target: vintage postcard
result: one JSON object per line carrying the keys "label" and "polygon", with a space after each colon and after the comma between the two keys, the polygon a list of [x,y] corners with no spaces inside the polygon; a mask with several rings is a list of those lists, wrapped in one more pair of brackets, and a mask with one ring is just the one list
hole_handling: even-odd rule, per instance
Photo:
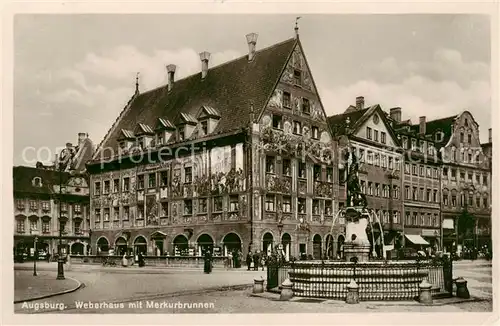
{"label": "vintage postcard", "polygon": [[209,323],[232,324],[359,323],[491,323],[497,318],[494,298],[497,223],[493,212],[497,202],[493,147],[498,105],[498,7],[487,4],[393,5],[372,3],[373,9],[357,4],[305,4],[277,3],[272,6],[222,3],[154,6],[110,5],[8,7],[3,21],[4,145],[14,147],[2,150],[4,173],[3,315],[6,324]]}

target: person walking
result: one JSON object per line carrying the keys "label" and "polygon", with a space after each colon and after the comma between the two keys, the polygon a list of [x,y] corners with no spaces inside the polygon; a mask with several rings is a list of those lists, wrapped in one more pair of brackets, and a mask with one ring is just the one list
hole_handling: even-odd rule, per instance
{"label": "person walking", "polygon": [[138,256],[138,261],[139,267],[144,267],[145,265],[144,257],[141,251],[140,253],[139,251]]}
{"label": "person walking", "polygon": [[260,256],[259,251],[256,251],[253,256],[254,267],[254,271],[258,271],[259,264],[260,260]]}
{"label": "person walking", "polygon": [[212,256],[210,252],[210,250],[206,250],[204,256],[204,273],[209,274],[210,274],[212,270],[212,265],[211,267],[212,261]]}
{"label": "person walking", "polygon": [[252,260],[252,253],[250,249],[249,251],[246,258],[247,270],[250,271]]}
{"label": "person walking", "polygon": [[229,251],[228,254],[228,260],[227,258],[228,264],[228,268],[232,268],[233,266],[233,255],[231,251]]}
{"label": "person walking", "polygon": [[267,258],[265,254],[263,253],[262,252],[261,259],[261,263],[262,271],[264,271],[264,267],[266,264],[266,260]]}

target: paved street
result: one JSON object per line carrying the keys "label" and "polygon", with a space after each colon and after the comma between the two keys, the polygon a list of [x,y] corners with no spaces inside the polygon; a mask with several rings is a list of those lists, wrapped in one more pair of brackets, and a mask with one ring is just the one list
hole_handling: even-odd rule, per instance
{"label": "paved street", "polygon": [[[43,300],[34,301],[33,303],[48,303],[48,309],[35,310],[35,306],[24,307],[20,304],[15,305],[15,312],[20,313],[45,312],[72,313],[242,313],[254,312],[259,313],[286,312],[355,312],[359,311],[382,312],[430,312],[491,311],[492,305],[491,264],[463,261],[455,264],[454,273],[456,277],[462,276],[468,280],[471,295],[482,300],[448,305],[442,305],[447,301],[437,301],[434,306],[422,306],[414,302],[363,302],[358,305],[346,305],[343,301],[306,302],[281,302],[274,299],[250,296],[250,288],[242,285],[252,283],[255,277],[265,277],[265,271],[249,272],[245,270],[233,271],[217,270],[208,275],[199,270],[129,270],[126,273],[120,268],[101,270],[72,270],[65,274],[83,282],[85,287],[75,292]],[[66,306],[62,312],[56,304]],[[240,286],[229,290],[228,286]]]}

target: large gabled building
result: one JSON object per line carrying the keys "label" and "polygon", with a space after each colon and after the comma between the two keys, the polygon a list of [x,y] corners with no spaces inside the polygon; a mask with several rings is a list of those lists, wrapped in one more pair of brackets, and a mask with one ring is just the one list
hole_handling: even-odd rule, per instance
{"label": "large gabled building", "polygon": [[298,36],[261,50],[256,50],[257,33],[247,35],[249,50],[247,55],[214,67],[209,67],[210,53],[201,52],[201,72],[175,81],[175,65],[167,65],[168,84],[142,93],[138,88],[105,137],[88,167],[91,177],[91,204],[92,244],[97,253],[114,249],[115,253],[142,252],[148,255],[197,255],[204,249],[213,248],[215,253],[223,255],[232,250],[261,250],[269,253],[275,245],[281,243],[286,256],[334,256],[338,249],[337,240],[342,230],[330,228],[337,208],[336,143],[332,141],[323,108]]}

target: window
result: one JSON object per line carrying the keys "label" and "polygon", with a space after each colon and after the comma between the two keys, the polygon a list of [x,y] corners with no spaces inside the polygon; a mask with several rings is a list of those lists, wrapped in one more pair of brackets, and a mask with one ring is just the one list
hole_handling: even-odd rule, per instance
{"label": "window", "polygon": [[406,174],[410,174],[410,165],[409,163],[405,163],[405,172]]}
{"label": "window", "polygon": [[302,134],[302,130],[301,123],[297,121],[294,121],[294,133],[299,135]]}
{"label": "window", "polygon": [[45,233],[50,233],[50,225],[49,221],[44,220],[43,222],[42,220],[42,233],[47,234]]}
{"label": "window", "polygon": [[109,194],[110,192],[110,182],[111,181],[107,180],[105,181],[104,182],[104,189],[103,193],[105,194]]}
{"label": "window", "polygon": [[426,191],[426,197],[428,202],[431,202],[432,198],[431,195],[431,191],[432,190],[428,189]]}
{"label": "window", "polygon": [[191,184],[192,182],[192,167],[184,167],[184,174],[185,184]]}
{"label": "window", "polygon": [[330,200],[325,200],[325,215],[331,215],[333,214],[332,205],[332,201]]}
{"label": "window", "polygon": [[386,144],[386,134],[385,132],[381,132],[381,142],[382,144]]}
{"label": "window", "polygon": [[37,201],[33,200],[31,200],[30,203],[30,210],[34,211],[37,210],[38,210],[38,206]]}
{"label": "window", "polygon": [[30,222],[30,230],[32,231],[36,231],[38,228],[38,220],[36,219],[31,219]]}
{"label": "window", "polygon": [[130,214],[130,210],[129,206],[123,206],[123,220],[127,220],[128,222]]}
{"label": "window", "polygon": [[433,177],[437,179],[438,177],[438,169],[437,168],[433,168]]}
{"label": "window", "polygon": [[453,207],[456,207],[457,205],[457,196],[454,194],[452,194],[451,199],[452,197],[451,202]]}
{"label": "window", "polygon": [[23,219],[18,219],[17,222],[17,232],[20,233],[24,233],[25,231],[25,220]]}
{"label": "window", "polygon": [[291,94],[288,92],[284,92],[283,95],[283,107],[287,108],[291,108]]}
{"label": "window", "polygon": [[113,182],[113,191],[114,193],[118,193],[119,191],[119,179],[114,179]]}
{"label": "window", "polygon": [[418,201],[418,192],[417,187],[413,187],[412,192],[412,200],[416,201],[417,199]]}
{"label": "window", "polygon": [[378,142],[378,131],[376,130],[373,131],[374,137],[373,136],[374,139],[373,140],[377,142]]}
{"label": "window", "polygon": [[301,82],[301,71],[297,70],[294,70],[294,83],[295,85],[299,85],[303,84]]}
{"label": "window", "polygon": [[307,213],[306,212],[306,199],[304,198],[298,198],[298,213],[303,214]]}
{"label": "window", "polygon": [[275,173],[275,158],[272,156],[266,156],[266,173]]}
{"label": "window", "polygon": [[372,139],[372,129],[370,127],[366,127],[366,138],[370,140]]}
{"label": "window", "polygon": [[275,211],[275,196],[273,195],[266,195],[266,202],[265,207],[266,211]]}
{"label": "window", "polygon": [[367,163],[372,165],[374,163],[373,160],[373,152],[369,151],[367,151]]}
{"label": "window", "polygon": [[463,143],[464,141],[464,134],[462,131],[460,134],[460,143]]}
{"label": "window", "polygon": [[487,186],[488,184],[488,179],[487,175],[484,175],[483,178],[483,185]]}
{"label": "window", "polygon": [[101,183],[99,182],[95,182],[94,193],[95,196],[99,196],[101,193]]}
{"label": "window", "polygon": [[160,183],[161,187],[165,187],[168,186],[169,175],[168,171],[164,171],[160,172]]}
{"label": "window", "polygon": [[203,135],[207,135],[208,133],[208,122],[209,121],[205,120],[201,122],[201,126],[203,133]]}
{"label": "window", "polygon": [[473,172],[469,172],[467,173],[468,177],[468,181],[471,182],[472,182],[473,178]]}
{"label": "window", "polygon": [[364,149],[361,149],[360,147],[359,152],[359,162],[364,162],[365,159],[364,154]]}
{"label": "window", "polygon": [[79,204],[74,204],[73,206],[75,214],[76,213],[81,213],[81,205]]}
{"label": "window", "polygon": [[456,179],[456,170],[454,169],[449,170],[451,171],[451,179],[454,180]]}
{"label": "window", "polygon": [[444,206],[448,206],[448,196],[447,194],[443,194],[443,204]]}
{"label": "window", "polygon": [[381,167],[383,168],[387,168],[387,156],[383,155],[381,155]]}
{"label": "window", "polygon": [[326,169],[326,176],[327,182],[333,182],[333,169],[334,168],[328,167]]}
{"label": "window", "polygon": [[129,192],[130,188],[130,179],[129,177],[125,177],[124,179],[123,177],[123,191],[125,192]]}
{"label": "window", "polygon": [[310,114],[310,104],[309,99],[305,98],[304,98],[302,100],[302,112],[306,114]]}
{"label": "window", "polygon": [[420,175],[421,177],[425,176],[424,170],[424,166],[420,165],[419,167],[420,167],[419,171],[420,169]]}
{"label": "window", "polygon": [[439,226],[439,218],[438,214],[434,214],[434,225],[435,227]]}
{"label": "window", "polygon": [[476,183],[480,184],[481,179],[479,174],[476,174]]}
{"label": "window", "polygon": [[420,193],[419,200],[424,201],[425,201],[425,190],[424,188],[420,188]]}
{"label": "window", "polygon": [[316,215],[320,215],[320,209],[319,200],[317,199],[313,199],[312,205],[313,213],[311,214]]}
{"label": "window", "polygon": [[418,175],[417,165],[415,164],[413,164],[412,167],[412,174],[414,175]]}
{"label": "window", "polygon": [[483,197],[483,206],[484,208],[488,208],[488,199],[487,197]]}
{"label": "window", "polygon": [[419,144],[419,151],[423,153],[425,153],[425,141],[420,141]]}
{"label": "window", "polygon": [[397,186],[393,186],[393,198],[395,199],[399,199],[399,187]]}
{"label": "window", "polygon": [[75,221],[74,224],[74,234],[80,234],[82,233],[81,226],[81,221]]}
{"label": "window", "polygon": [[408,147],[408,139],[406,137],[402,137],[402,145],[403,149],[407,149]]}
{"label": "window", "polygon": [[291,197],[289,196],[284,196],[283,198],[282,211],[285,213],[290,213],[291,211]]}
{"label": "window", "polygon": [[389,156],[388,159],[388,167],[391,171],[394,167],[394,161],[393,157]]}
{"label": "window", "polygon": [[442,175],[445,179],[446,178],[448,177],[448,168],[444,167],[443,166]]}
{"label": "window", "polygon": [[461,181],[465,181],[465,172],[461,171],[460,174],[460,179]]}
{"label": "window", "polygon": [[24,201],[19,199],[17,200],[16,201],[16,206],[18,210],[24,210],[25,206]]}
{"label": "window", "polygon": [[480,197],[476,197],[476,207],[480,208],[481,204],[480,206]]}
{"label": "window", "polygon": [[433,202],[438,203],[438,192],[437,190],[433,190]]}
{"label": "window", "polygon": [[413,215],[413,223],[411,224],[415,225],[418,225],[418,216],[417,212],[414,212]]}
{"label": "window", "polygon": [[283,175],[287,176],[291,176],[291,163],[289,159],[283,159],[282,163],[283,165]]}
{"label": "window", "polygon": [[400,218],[400,212],[398,211],[393,211],[393,223],[398,224],[400,224],[401,223]]}
{"label": "window", "polygon": [[283,130],[282,116],[280,115],[273,114],[272,122],[273,124],[273,128],[281,130],[282,128]]}
{"label": "window", "polygon": [[115,207],[114,209],[113,207],[113,217],[115,221],[118,220],[119,220],[119,207]]}
{"label": "window", "polygon": [[431,172],[431,168],[430,167],[426,167],[426,176],[427,178],[431,178],[432,176]]}
{"label": "window", "polygon": [[372,182],[368,182],[368,195],[371,195],[369,196],[373,195],[373,186]]}
{"label": "window", "polygon": [[374,163],[375,166],[380,166],[380,155],[377,153],[375,153],[374,158],[375,158]]}
{"label": "window", "polygon": [[317,181],[321,181],[321,166],[317,165],[314,165],[313,169],[314,171],[314,180]]}
{"label": "window", "polygon": [[406,212],[405,215],[405,223],[406,225],[410,225],[412,224],[411,221],[412,223],[411,219],[410,212]]}
{"label": "window", "polygon": [[379,183],[375,183],[375,196],[379,197],[380,195],[380,185]]}
{"label": "window", "polygon": [[213,198],[214,210],[214,212],[221,212],[223,209],[223,201],[222,196],[218,196]]}
{"label": "window", "polygon": [[405,186],[405,199],[409,199],[411,198],[410,195],[410,188],[409,186]]}
{"label": "window", "polygon": [[95,209],[95,222],[100,222],[101,218],[101,209]]}
{"label": "window", "polygon": [[193,211],[193,207],[192,200],[190,199],[186,200],[184,200],[184,215],[192,215]]}
{"label": "window", "polygon": [[312,128],[312,138],[315,139],[319,139],[319,131],[318,127],[314,126]]}
{"label": "window", "polygon": [[362,193],[366,194],[366,182],[363,180],[361,180],[360,183],[360,189]]}
{"label": "window", "polygon": [[198,213],[207,213],[207,199],[205,198],[199,198],[198,201]]}
{"label": "window", "polygon": [[138,178],[138,189],[144,189],[144,175],[139,175]]}
{"label": "window", "polygon": [[466,162],[471,163],[473,162],[472,155],[470,152],[468,155],[468,161]]}
{"label": "window", "polygon": [[390,196],[390,192],[389,188],[390,189],[389,185],[383,185],[383,197],[385,198],[389,198]]}
{"label": "window", "polygon": [[179,141],[183,141],[185,138],[185,126],[183,125],[178,127],[178,137]]}
{"label": "window", "polygon": [[148,177],[148,188],[155,188],[156,186],[156,174],[154,173],[150,173]]}
{"label": "window", "polygon": [[43,201],[42,204],[42,210],[45,211],[49,211],[50,209],[50,202],[46,201]]}
{"label": "window", "polygon": [[298,174],[298,178],[306,179],[306,163],[300,162],[299,161]]}
{"label": "window", "polygon": [[428,155],[434,155],[434,145],[432,143],[428,143],[427,151]]}
{"label": "window", "polygon": [[108,208],[104,208],[104,221],[106,221],[104,222],[109,221],[110,217],[110,209]]}
{"label": "window", "polygon": [[417,140],[415,139],[411,139],[411,150],[415,151],[416,149],[417,151]]}
{"label": "window", "polygon": [[230,211],[233,212],[239,211],[239,200],[238,196],[230,196]]}
{"label": "window", "polygon": [[384,224],[386,224],[390,223],[389,216],[389,212],[384,210],[382,214],[383,218],[383,220],[382,218]]}

